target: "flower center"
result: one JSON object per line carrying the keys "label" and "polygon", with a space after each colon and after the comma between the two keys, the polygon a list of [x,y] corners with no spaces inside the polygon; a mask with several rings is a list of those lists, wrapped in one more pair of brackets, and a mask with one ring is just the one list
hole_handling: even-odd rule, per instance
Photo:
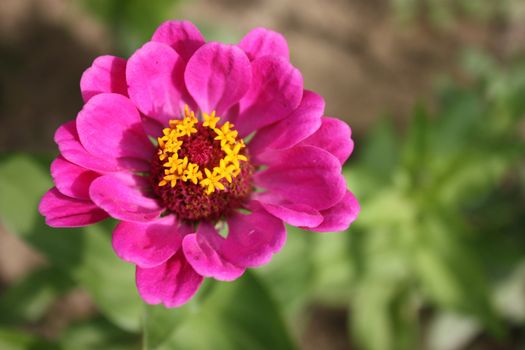
{"label": "flower center", "polygon": [[161,199],[167,209],[173,212],[181,219],[189,221],[206,220],[215,220],[221,218],[240,206],[249,196],[252,190],[251,179],[253,168],[249,161],[245,144],[238,136],[233,124],[226,122],[220,126],[220,119],[213,111],[210,115],[203,113],[203,122],[199,121],[186,105],[183,120],[170,120],[169,127],[163,130],[163,136],[158,138],[158,152],[151,165],[151,181],[155,192]]}

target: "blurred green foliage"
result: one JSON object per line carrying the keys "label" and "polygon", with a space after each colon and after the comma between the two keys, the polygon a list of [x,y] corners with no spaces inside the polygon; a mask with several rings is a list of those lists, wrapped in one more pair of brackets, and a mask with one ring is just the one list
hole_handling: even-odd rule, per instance
{"label": "blurred green foliage", "polygon": [[404,21],[411,20],[419,16],[423,16],[436,26],[445,27],[457,22],[458,19],[467,18],[484,21],[496,20],[504,18],[517,21],[525,19],[525,3],[521,0],[422,0],[389,0],[394,11],[400,19]]}
{"label": "blurred green foliage", "polygon": [[[79,229],[50,229],[35,210],[42,195],[52,185],[48,170],[50,160],[26,155],[6,155],[0,158],[0,223],[41,253],[49,262],[0,292],[0,349],[270,349],[295,349],[310,322],[309,306],[348,311],[347,333],[351,342],[366,350],[400,350],[411,349],[450,350],[463,348],[482,335],[516,348],[525,347],[525,333],[512,330],[525,328],[525,174],[523,125],[525,114],[525,59],[504,66],[478,52],[467,53],[464,64],[471,81],[463,86],[443,81],[438,89],[435,108],[429,109],[423,103],[415,107],[407,129],[400,131],[385,117],[357,146],[356,153],[343,172],[361,204],[362,213],[347,233],[315,234],[290,227],[286,246],[267,266],[250,272],[234,283],[206,281],[196,297],[184,307],[173,310],[143,304],[136,292],[133,267],[119,260],[112,251],[110,237],[114,221]],[[110,27],[124,55],[148,39],[158,23],[173,16],[174,1],[78,0]],[[484,17],[518,8],[518,1],[436,1],[392,0],[395,7],[408,14],[423,3],[436,14],[437,21],[453,19],[455,8]],[[97,311],[66,326],[56,337],[47,337],[39,330],[55,303],[78,288],[88,293]]]}
{"label": "blurred green foliage", "polygon": [[[110,32],[113,40],[113,44],[121,56],[129,56],[151,38],[154,31],[163,21],[177,19],[177,12],[178,6],[185,0],[157,0],[153,1],[137,0],[75,0],[80,6],[89,12],[106,26]],[[198,23],[198,27],[205,37],[211,41],[232,42],[238,42],[241,38],[233,32],[219,26],[214,23]]]}
{"label": "blurred green foliage", "polygon": [[[497,69],[497,64],[475,53],[469,53],[465,64],[477,80],[474,87],[442,86],[436,111],[431,114],[421,107],[415,109],[410,127],[402,137],[396,135],[386,119],[362,146],[363,152],[360,162],[349,169],[347,175],[351,188],[356,189],[364,209],[349,242],[360,255],[351,257],[357,270],[352,283],[356,293],[350,303],[352,310],[352,330],[367,349],[410,349],[425,339],[417,339],[425,314],[429,323],[440,319],[442,313],[475,319],[478,330],[482,329],[501,339],[508,336],[506,315],[496,303],[499,285],[525,260],[525,239],[520,222],[524,212],[523,188],[516,174],[522,169],[524,148],[523,135],[519,133],[525,114],[525,65],[517,64],[508,70]],[[521,324],[525,320],[525,309],[521,309]],[[517,308],[520,304],[519,299],[514,301]]]}
{"label": "blurred green foliage", "polygon": [[317,302],[323,305],[349,305],[349,334],[364,349],[377,350],[400,349],[458,349],[484,334],[504,344],[525,345],[525,334],[511,341],[510,329],[525,327],[525,238],[523,234],[525,207],[523,172],[524,159],[523,122],[525,115],[525,62],[517,62],[505,69],[485,56],[475,52],[465,54],[465,67],[473,80],[466,88],[444,82],[439,90],[436,110],[430,112],[420,105],[415,108],[409,128],[402,133],[397,132],[389,119],[382,120],[358,146],[358,153],[344,173],[350,186],[360,200],[362,212],[347,234],[316,235],[306,232],[291,232],[291,241],[271,265],[260,271],[293,319],[302,308],[295,303]]}
{"label": "blurred green foliage", "polygon": [[[0,344],[2,349],[91,349],[96,348],[143,349],[293,349],[308,323],[307,305],[348,309],[348,333],[353,342],[368,350],[411,349],[448,350],[457,349],[483,334],[505,343],[525,342],[524,335],[511,335],[510,330],[525,326],[525,192],[523,121],[525,110],[525,61],[519,61],[505,68],[483,55],[471,51],[465,58],[465,67],[473,79],[465,88],[449,82],[441,84],[435,109],[430,111],[421,104],[415,108],[408,130],[399,133],[386,117],[359,143],[356,155],[344,171],[350,188],[354,190],[362,205],[362,214],[347,233],[314,234],[289,227],[288,243],[269,265],[249,273],[234,283],[207,282],[194,300],[180,309],[168,310],[160,306],[144,306],[135,291],[133,267],[120,261],[111,250],[110,236],[112,221],[81,229],[50,229],[36,211],[39,199],[52,184],[47,170],[50,160],[21,155],[7,155],[0,159],[0,217],[4,226],[43,254],[49,262],[0,294]],[[53,303],[77,288],[87,291],[98,311],[88,318],[71,324],[54,339],[47,339],[27,329],[38,329]]]}
{"label": "blurred green foliage", "polygon": [[[139,298],[134,283],[134,273],[132,266],[119,260],[112,251],[110,236],[114,223],[110,221],[84,228],[58,230],[47,227],[36,210],[40,198],[52,184],[46,169],[39,160],[23,155],[12,155],[4,158],[0,164],[0,216],[2,223],[9,231],[17,234],[46,257],[52,266],[38,270],[0,294],[0,341],[1,349],[31,349],[42,342],[42,349],[91,349],[95,348],[128,349],[139,349],[141,342],[142,325],[145,331],[143,339],[146,349],[169,349],[176,348],[199,349],[266,349],[274,345],[281,349],[294,349],[293,343],[276,305],[263,284],[254,276],[248,273],[235,284],[222,283],[201,288],[199,295],[193,302],[178,310],[166,310],[161,307],[146,307]],[[67,292],[79,287],[86,290],[101,314],[82,322],[73,324],[61,334],[60,341],[54,344],[27,333],[20,332],[18,328],[38,324],[53,302],[60,299]]]}
{"label": "blurred green foliage", "polygon": [[157,0],[153,1],[137,0],[75,0],[82,6],[92,13],[100,20],[107,24],[108,28],[111,32],[115,47],[124,55],[127,55],[139,48],[142,44],[150,39],[151,35],[160,23],[169,19],[173,19],[176,7],[181,0]]}

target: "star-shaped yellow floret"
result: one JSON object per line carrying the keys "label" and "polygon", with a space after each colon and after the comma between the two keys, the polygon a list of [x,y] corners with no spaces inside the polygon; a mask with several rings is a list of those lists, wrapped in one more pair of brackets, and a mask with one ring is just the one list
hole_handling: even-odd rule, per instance
{"label": "star-shaped yellow floret", "polygon": [[163,165],[164,168],[172,169],[176,169],[182,162],[183,160],[178,158],[178,156],[177,154],[173,154],[172,156],[168,158],[168,159]]}
{"label": "star-shaped yellow floret", "polygon": [[201,172],[199,171],[199,167],[198,165],[193,163],[189,163],[187,167],[183,172],[182,179],[184,181],[190,181],[194,183],[195,184],[197,184],[200,179],[201,181],[203,177]]}
{"label": "star-shaped yellow floret", "polygon": [[211,129],[215,129],[216,127],[216,125],[220,119],[219,117],[216,117],[215,112],[214,110],[209,116],[207,113],[203,113],[203,120],[204,118],[203,126],[208,127]]}
{"label": "star-shaped yellow floret", "polygon": [[219,190],[223,190],[225,189],[224,185],[219,181],[222,180],[222,176],[214,171],[212,172],[208,169],[206,168],[204,169],[206,177],[202,180],[200,182],[201,186],[206,187],[206,192],[208,195],[212,193],[217,189]]}
{"label": "star-shaped yellow floret", "polygon": [[232,175],[235,169],[236,169],[234,165],[228,163],[225,159],[221,159],[219,167],[215,167],[214,169],[214,173],[216,173],[220,175],[224,178],[230,183],[232,182]]}
{"label": "star-shaped yellow floret", "polygon": [[239,161],[247,161],[247,157],[245,155],[239,154],[240,150],[245,147],[243,143],[239,142],[240,143],[235,144],[235,146],[231,147],[227,145],[221,149],[226,153],[225,160],[233,164],[235,168],[239,168],[240,164],[239,165]]}
{"label": "star-shaped yellow floret", "polygon": [[187,117],[182,120],[182,122],[177,124],[176,127],[178,134],[178,136],[189,136],[193,133],[197,133],[197,129],[195,128],[195,124],[199,122],[198,121],[195,117]]}
{"label": "star-shaped yellow floret", "polygon": [[168,175],[165,175],[163,179],[159,182],[159,186],[164,186],[168,184],[168,183],[170,184],[172,188],[176,185],[176,183],[179,178],[176,174],[172,174]]}
{"label": "star-shaped yellow floret", "polygon": [[239,133],[235,130],[230,130],[233,126],[233,124],[226,122],[220,129],[215,127],[214,131],[218,135],[213,139],[221,141],[221,147],[225,147],[228,144],[234,144]]}

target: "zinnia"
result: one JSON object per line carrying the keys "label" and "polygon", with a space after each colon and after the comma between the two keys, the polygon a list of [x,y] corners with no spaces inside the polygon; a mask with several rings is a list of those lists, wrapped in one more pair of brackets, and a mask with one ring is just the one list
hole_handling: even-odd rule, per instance
{"label": "zinnia", "polygon": [[247,269],[266,264],[283,245],[286,237],[285,223],[318,232],[346,230],[359,213],[359,204],[347,189],[340,169],[353,150],[350,128],[340,120],[323,116],[324,100],[319,95],[304,89],[301,73],[290,64],[288,47],[283,35],[263,28],[253,29],[236,46],[206,41],[196,27],[188,21],[167,21],[158,28],[151,39],[127,60],[112,56],[98,57],[82,76],[80,84],[85,105],[74,120],[60,126],[54,137],[61,153],[50,167],[55,186],[44,195],[39,208],[48,225],[55,227],[75,227],[89,225],[110,217],[120,220],[113,233],[113,247],[119,257],[136,265],[136,283],[140,295],[148,303],[175,307],[186,303],[196,292],[204,277],[225,281],[235,280]]}

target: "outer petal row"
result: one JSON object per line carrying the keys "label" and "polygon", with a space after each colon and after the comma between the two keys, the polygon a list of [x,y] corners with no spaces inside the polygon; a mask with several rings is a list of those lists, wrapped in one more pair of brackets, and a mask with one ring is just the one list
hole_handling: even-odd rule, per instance
{"label": "outer petal row", "polygon": [[360,207],[354,195],[348,190],[341,200],[331,207],[324,210],[317,210],[307,205],[299,203],[293,203],[283,200],[279,202],[274,197],[266,198],[260,195],[259,200],[262,206],[270,213],[288,224],[312,231],[321,232],[337,232],[347,230],[350,225],[357,217],[360,211]]}
{"label": "outer petal row", "polygon": [[196,101],[202,112],[209,113],[215,110],[217,114],[222,116],[225,111],[243,97],[250,86],[252,76],[250,62],[242,50],[235,46],[212,42],[198,49],[188,62],[185,73],[185,80],[188,90]]}
{"label": "outer petal row", "polygon": [[143,129],[140,115],[129,99],[121,95],[112,93],[102,93],[91,98],[79,113],[76,121],[67,122],[57,129],[55,136],[55,141],[58,145],[62,156],[70,162],[87,169],[102,173],[114,172],[124,170],[148,170],[150,161],[154,152],[154,148]]}
{"label": "outer petal row", "polygon": [[[125,221],[116,227],[113,238],[113,246],[120,257],[137,265],[137,284],[140,294],[149,303],[162,303],[169,307],[182,305],[196,292],[204,276],[231,281],[241,275],[245,269],[266,263],[284,244],[286,232],[282,221],[320,231],[339,230],[355,219],[360,207],[351,193],[345,191],[342,178],[340,166],[347,159],[353,148],[349,129],[335,119],[321,118],[324,102],[319,96],[309,92],[304,93],[301,74],[290,64],[287,43],[280,34],[261,28],[252,31],[240,42],[239,47],[214,43],[204,45],[203,37],[190,22],[170,21],[158,28],[151,41],[137,51],[128,61],[109,56],[99,57],[83,76],[81,86],[86,105],[76,121],[62,127],[55,137],[63,155],[53,162],[52,171],[57,187],[49,191],[42,201],[40,209],[51,226],[81,226],[98,221],[110,215]],[[145,170],[154,151],[141,126],[141,115],[136,109],[163,124],[179,114],[185,103],[194,108],[193,98],[203,112],[215,110],[220,114],[235,110],[237,128],[243,137],[260,128],[250,147],[252,152],[269,165],[268,169],[256,174],[255,181],[267,190],[250,215],[234,214],[228,221],[230,234],[224,239],[210,224],[201,224],[195,234],[188,226],[178,223],[173,215],[157,219],[163,209],[143,190],[144,178],[111,173],[123,170]]]}
{"label": "outer petal row", "polygon": [[190,226],[178,222],[174,215],[169,215],[154,221],[146,223],[136,223],[123,221],[118,224],[113,233],[112,243],[115,251],[120,258],[124,260],[145,268],[155,267],[165,262],[175,254],[179,249],[181,245],[183,237],[192,231]]}
{"label": "outer petal row", "polygon": [[255,28],[246,35],[239,43],[239,47],[243,49],[251,60],[261,57],[271,55],[283,57],[284,59],[289,60],[289,49],[285,38],[279,33],[263,28]]}
{"label": "outer petal row", "polygon": [[137,264],[137,286],[142,297],[150,303],[162,303],[169,307],[180,306],[195,293],[204,276],[228,281],[233,280],[242,275],[247,267],[255,267],[268,262],[274,253],[281,249],[287,236],[282,222],[255,205],[254,211],[248,215],[237,213],[228,220],[229,230],[227,239],[220,236],[213,225],[201,222],[196,233],[191,233],[191,227],[177,222],[174,216],[169,216],[146,223],[121,222],[113,233],[113,247],[121,259]]}
{"label": "outer petal row", "polygon": [[259,197],[260,204],[270,213],[276,217],[291,225],[305,227],[315,227],[321,224],[323,220],[322,214],[317,210],[307,205],[299,203],[294,203],[284,200],[279,200],[277,196],[265,196],[263,195]]}
{"label": "outer petal row", "polygon": [[51,174],[54,180],[56,186],[60,192],[67,196],[74,198],[88,200],[89,198],[89,187],[91,184],[100,174],[98,173],[72,163],[68,161],[62,156],[58,156],[51,165]]}
{"label": "outer petal row", "polygon": [[295,68],[284,58],[277,56],[263,56],[252,61],[252,82],[250,88],[244,96],[239,102],[239,115],[236,121],[236,127],[242,137],[245,137],[254,131],[265,126],[276,122],[284,118],[297,108],[301,101],[303,93],[303,79],[299,71]]}
{"label": "outer petal row", "polygon": [[75,121],[70,121],[60,126],[55,133],[54,139],[58,146],[61,154],[67,160],[84,168],[103,173],[108,172],[117,171],[118,169],[115,165],[108,162],[107,160],[96,157],[88,152],[81,143],[78,134]]}
{"label": "outer petal row", "polygon": [[294,146],[316,132],[321,125],[321,118],[324,112],[325,102],[322,97],[310,91],[305,90],[300,104],[290,115],[275,123],[259,129],[248,145],[254,161],[257,161],[257,155],[269,149],[287,149]]}
{"label": "outer petal row", "polygon": [[[168,21],[161,25],[154,34],[152,40],[136,51],[128,61],[112,56],[102,56],[96,59],[91,67],[85,72],[81,83],[81,87],[85,101],[100,93],[128,94],[138,108],[146,117],[155,119],[163,125],[167,125],[168,120],[178,116],[186,103],[195,109],[195,104],[188,92],[196,99],[200,108],[205,112],[216,110],[219,115],[226,112],[229,107],[239,102],[238,131],[244,136],[259,128],[273,123],[283,118],[297,107],[302,95],[302,76],[289,62],[288,47],[283,36],[275,32],[261,28],[254,29],[236,46],[213,43],[204,44],[204,39],[196,27],[188,21]],[[249,59],[253,60],[251,65]]]}
{"label": "outer petal row", "polygon": [[351,128],[344,122],[336,118],[324,117],[323,116],[321,125],[317,131],[307,138],[300,144],[317,146],[329,152],[333,155],[340,161],[341,165],[347,160],[353,151],[354,145],[351,135]]}
{"label": "outer petal row", "polygon": [[334,206],[326,210],[321,211],[323,218],[322,223],[315,227],[307,227],[308,230],[319,232],[337,232],[346,230],[357,217],[360,211],[360,207],[354,195],[349,191],[347,191],[344,197]]}
{"label": "outer petal row", "polygon": [[286,239],[286,231],[282,221],[274,217],[261,208],[256,208],[252,213],[247,215],[239,213],[232,215],[228,220],[228,236],[224,238],[220,236],[214,227],[208,224],[201,224],[197,233],[185,237],[183,243],[184,254],[190,263],[198,273],[204,276],[229,281],[237,278],[249,267],[256,267],[269,262],[273,254],[281,249]]}
{"label": "outer petal row", "polygon": [[195,271],[185,258],[181,250],[180,250],[164,263],[152,268],[144,268],[137,266],[136,271],[136,282],[139,293],[144,300],[150,304],[163,304],[167,307],[177,307],[183,305],[195,294],[204,278]]}
{"label": "outer petal row", "polygon": [[46,224],[52,227],[79,227],[89,225],[98,222],[107,218],[108,214],[90,201],[89,200],[75,199],[67,196],[59,192],[57,188],[52,188],[43,197],[39,205],[39,211],[46,219]]}
{"label": "outer petal row", "polygon": [[148,42],[134,53],[128,61],[126,72],[126,77],[128,84],[128,91],[131,99],[140,111],[149,117],[155,119],[165,126],[167,125],[169,120],[179,116],[186,103],[194,109],[194,104],[189,97],[185,88],[183,79],[184,75],[185,62],[181,58],[171,47],[165,44],[157,42]]}
{"label": "outer petal row", "polygon": [[90,197],[96,205],[103,209],[113,217],[124,221],[139,222],[147,222],[156,219],[164,210],[160,205],[156,199],[148,197],[149,182],[146,178],[138,176],[126,174],[109,174],[97,178],[91,185],[89,191]]}
{"label": "outer petal row", "polygon": [[201,33],[194,24],[188,21],[166,21],[160,25],[153,35],[152,37],[152,41],[163,43],[170,46],[187,62],[191,56],[198,48],[204,44],[205,40]]}
{"label": "outer petal row", "polygon": [[83,74],[80,82],[81,92],[85,103],[94,96],[101,93],[117,93],[127,96],[127,86],[125,73],[126,69],[126,60],[115,56],[106,55],[95,58],[91,66]]}
{"label": "outer petal row", "polygon": [[119,94],[100,94],[95,96],[86,104],[77,117],[76,124],[79,138],[86,151],[100,159],[104,159],[107,163],[115,169],[126,169],[149,170],[149,162],[153,154],[154,149],[143,129],[140,115],[129,99]]}
{"label": "outer petal row", "polygon": [[[353,151],[353,142],[351,138],[351,131],[347,124],[334,118],[322,117],[324,102],[313,93],[305,92],[302,103],[297,110],[281,121],[259,130],[249,145],[251,152],[255,154],[253,158],[257,164],[267,165],[268,169],[256,175],[257,184],[269,191],[263,193],[259,193],[254,196],[268,212],[289,224],[316,231],[337,231],[346,230],[359,213],[359,206],[353,195],[345,190],[345,186],[340,167]],[[302,117],[307,121],[305,127],[298,126],[298,130],[294,130],[294,119],[300,123]]]}
{"label": "outer petal row", "polygon": [[346,185],[341,173],[341,164],[332,154],[318,147],[307,145],[299,145],[288,150],[282,151],[267,152],[264,156],[268,168],[255,174],[254,180],[258,187],[268,190],[267,197],[274,197],[275,201],[286,200],[293,203],[301,203],[317,210],[322,210],[330,208],[342,198],[346,190]]}
{"label": "outer petal row", "polygon": [[232,281],[239,277],[244,273],[245,269],[234,264],[225,257],[221,247],[224,243],[225,239],[219,235],[213,225],[207,223],[203,223],[199,225],[197,233],[191,234],[185,237],[183,241],[183,248],[185,257],[197,272],[201,275],[209,277],[213,277],[219,280],[228,281]]}

